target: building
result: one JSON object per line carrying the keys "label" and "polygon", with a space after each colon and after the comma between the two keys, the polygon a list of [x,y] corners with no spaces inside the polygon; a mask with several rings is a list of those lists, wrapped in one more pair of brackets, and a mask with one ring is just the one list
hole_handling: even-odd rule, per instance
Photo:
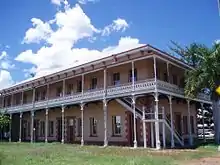
{"label": "building", "polygon": [[141,47],[117,54],[75,67],[52,74],[39,78],[34,78],[30,80],[22,82],[0,91],[1,95],[1,106],[3,111],[10,115],[11,120],[9,141],[28,141],[32,142],[39,141],[59,141],[63,143],[99,144],[105,146],[113,144],[118,145],[153,147],[160,149],[160,147],[169,147],[193,145],[197,137],[196,104],[211,104],[209,96],[201,93],[194,99],[189,99],[185,98],[183,89],[184,83],[184,71],[192,68],[178,59],[149,45],[146,45]]}

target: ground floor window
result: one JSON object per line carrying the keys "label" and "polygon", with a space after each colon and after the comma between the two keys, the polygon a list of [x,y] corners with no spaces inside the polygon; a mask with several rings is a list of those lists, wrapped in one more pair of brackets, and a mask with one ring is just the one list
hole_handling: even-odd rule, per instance
{"label": "ground floor window", "polygon": [[90,136],[97,136],[97,120],[95,118],[91,117],[90,120]]}
{"label": "ground floor window", "polygon": [[40,121],[40,135],[41,137],[45,136],[45,122],[44,121]]}
{"label": "ground floor window", "polygon": [[49,136],[52,137],[54,133],[54,122],[53,121],[49,121]]}
{"label": "ground floor window", "polygon": [[120,136],[121,134],[121,116],[112,116],[112,127],[113,131],[112,129],[113,135],[114,136]]}

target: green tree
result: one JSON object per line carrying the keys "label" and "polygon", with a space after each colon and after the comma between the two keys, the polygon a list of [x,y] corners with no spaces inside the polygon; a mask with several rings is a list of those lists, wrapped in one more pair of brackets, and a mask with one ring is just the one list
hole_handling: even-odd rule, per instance
{"label": "green tree", "polygon": [[172,41],[172,46],[170,47],[175,56],[179,56],[181,60],[182,60],[192,67],[193,69],[189,70],[185,72],[185,87],[184,89],[186,97],[192,98],[196,97],[199,92],[201,92],[206,93],[211,95],[213,115],[214,116],[215,132],[215,138],[217,143],[220,143],[220,118],[219,99],[219,95],[215,92],[216,88],[220,85],[220,43],[215,43],[210,47],[208,47],[202,44],[194,43],[193,43],[188,46],[183,47],[178,44],[179,43],[173,42]]}
{"label": "green tree", "polygon": [[[0,113],[0,129],[1,133],[3,129],[4,130],[5,126],[6,128],[10,122],[10,117],[7,115],[3,113]],[[1,135],[1,139],[2,137],[4,135]]]}

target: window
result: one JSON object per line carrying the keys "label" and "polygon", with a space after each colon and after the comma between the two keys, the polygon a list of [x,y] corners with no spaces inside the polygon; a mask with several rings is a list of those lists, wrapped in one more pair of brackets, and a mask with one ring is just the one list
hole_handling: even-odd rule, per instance
{"label": "window", "polygon": [[93,79],[92,77],[91,84],[91,89],[96,89],[97,87],[97,78],[95,76]]}
{"label": "window", "polygon": [[183,88],[184,88],[185,84],[185,80],[184,77],[180,79],[180,87]]}
{"label": "window", "polygon": [[27,102],[27,95],[25,94],[23,94],[23,104],[26,104]]}
{"label": "window", "polygon": [[12,98],[8,97],[7,102],[7,106],[10,106],[11,104],[11,99]]}
{"label": "window", "polygon": [[82,122],[81,118],[78,118],[77,121],[77,125],[78,137],[81,137],[82,135],[82,129],[81,125],[82,127]]}
{"label": "window", "polygon": [[194,126],[194,118],[195,117],[191,116],[190,117],[191,131],[193,135],[195,133]]}
{"label": "window", "polygon": [[[137,81],[137,69],[134,69],[134,81]],[[129,82],[132,82],[132,70],[130,70],[129,73]]]}
{"label": "window", "polygon": [[54,133],[54,122],[53,121],[49,121],[49,136],[52,137]]}
{"label": "window", "polygon": [[40,135],[41,137],[45,136],[45,122],[44,121],[40,121]]}
{"label": "window", "polygon": [[173,84],[177,85],[177,75],[173,75]]}
{"label": "window", "polygon": [[112,124],[113,132],[113,136],[120,136],[121,134],[121,116],[113,116],[112,119]]}
{"label": "window", "polygon": [[41,100],[45,100],[46,98],[46,90],[44,90],[41,95]]}
{"label": "window", "polygon": [[160,74],[161,72],[159,68],[156,68],[156,75],[157,79],[160,79]]}
{"label": "window", "polygon": [[114,73],[113,76],[113,85],[119,85],[120,83],[120,73]]}
{"label": "window", "polygon": [[56,92],[56,96],[59,97],[63,96],[62,95],[62,87],[58,87]]}
{"label": "window", "polygon": [[167,82],[168,82],[168,77],[167,73],[164,73],[163,78],[164,81]]}
{"label": "window", "polygon": [[82,92],[82,81],[81,80],[77,80],[77,92]]}
{"label": "window", "polygon": [[39,96],[40,94],[37,90],[35,93],[35,101],[38,101],[39,100]]}
{"label": "window", "polygon": [[187,116],[183,116],[183,132],[184,134],[188,134],[188,123]]}
{"label": "window", "polygon": [[15,100],[15,104],[18,105],[20,104],[20,97],[17,95],[16,94]]}
{"label": "window", "polygon": [[97,120],[95,118],[91,117],[90,120],[90,136],[97,136]]}
{"label": "window", "polygon": [[73,84],[68,84],[67,93],[68,95],[72,94],[73,90]]}

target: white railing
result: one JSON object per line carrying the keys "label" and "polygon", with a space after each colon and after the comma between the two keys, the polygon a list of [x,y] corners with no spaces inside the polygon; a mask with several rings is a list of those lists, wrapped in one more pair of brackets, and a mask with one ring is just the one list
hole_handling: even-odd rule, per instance
{"label": "white railing", "polygon": [[[159,80],[157,80],[157,87],[160,91],[161,90],[169,92],[175,93],[179,95],[184,95],[184,89],[177,86],[178,85],[170,84],[170,83]],[[210,101],[210,96],[202,93],[200,93],[197,95],[197,99],[208,101]]]}
{"label": "white railing", "polygon": [[[63,104],[76,104],[82,102],[86,102],[90,101],[101,100],[104,96],[104,94],[107,99],[109,98],[122,97],[127,96],[132,94],[133,90],[133,88],[132,83],[126,83],[128,84],[124,84],[113,86],[108,87],[106,91],[106,96],[103,88],[99,89],[84,91],[84,93],[72,93],[71,95],[67,95],[63,97],[59,97],[47,100],[43,100],[35,102],[34,105],[31,103],[10,107],[5,108],[0,111],[18,112],[23,111],[28,111],[34,108],[35,109],[39,109],[47,107],[59,106]],[[152,79],[146,79],[148,80],[144,80],[135,82],[134,90],[135,94],[140,94],[144,93],[153,92],[156,86],[160,90],[180,95],[184,95],[183,89],[182,89],[175,85],[164,82],[159,80],[156,82]],[[210,97],[206,95],[202,94],[199,94],[198,97],[202,100],[210,101]]]}

